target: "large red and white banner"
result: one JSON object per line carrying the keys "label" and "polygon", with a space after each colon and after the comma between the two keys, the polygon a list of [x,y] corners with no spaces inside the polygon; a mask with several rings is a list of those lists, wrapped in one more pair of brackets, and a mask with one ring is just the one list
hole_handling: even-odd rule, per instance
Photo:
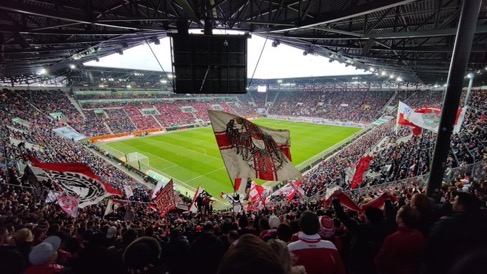
{"label": "large red and white banner", "polygon": [[291,161],[290,146],[290,132],[287,130],[277,130],[255,125],[251,122],[241,117],[225,112],[209,110],[208,113],[222,157],[228,172],[229,176],[232,181],[239,178],[257,178],[272,181],[279,181],[291,179],[298,179],[302,177],[300,172],[294,167]]}
{"label": "large red and white banner", "polygon": [[161,214],[161,216],[165,216],[170,210],[175,208],[176,206],[174,194],[173,181],[171,180],[170,179],[169,183],[164,186],[156,195],[154,202],[155,203],[158,210]]}
{"label": "large red and white banner", "polygon": [[60,187],[67,196],[78,196],[80,199],[79,208],[83,208],[89,205],[98,204],[102,199],[113,195],[122,196],[122,192],[105,183],[86,165],[79,163],[44,163],[29,155],[26,155],[33,166],[43,171],[47,177],[51,179],[56,185]]}
{"label": "large red and white banner", "polygon": [[[421,129],[425,129],[430,130],[437,134],[441,116],[441,109],[432,107],[424,107],[417,109],[413,109],[406,104],[400,101],[398,106],[397,121],[396,126],[400,125],[407,126],[412,128],[414,134],[418,135],[421,133]],[[467,107],[458,110],[456,116],[454,127],[454,132],[457,133],[460,131],[465,115]]]}

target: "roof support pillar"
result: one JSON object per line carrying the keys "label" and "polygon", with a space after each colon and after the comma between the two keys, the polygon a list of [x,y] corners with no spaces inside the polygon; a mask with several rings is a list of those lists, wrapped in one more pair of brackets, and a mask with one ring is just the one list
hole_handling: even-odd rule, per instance
{"label": "roof support pillar", "polygon": [[463,0],[462,9],[449,70],[446,90],[434,152],[427,187],[427,195],[432,198],[438,201],[439,191],[441,188],[447,159],[449,154],[450,148],[451,137],[458,108],[465,74],[469,58],[477,20],[482,0]]}

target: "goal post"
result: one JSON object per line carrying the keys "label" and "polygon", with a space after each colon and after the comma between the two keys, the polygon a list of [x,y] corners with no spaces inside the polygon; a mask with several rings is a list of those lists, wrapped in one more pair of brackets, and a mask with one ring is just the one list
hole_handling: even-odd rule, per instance
{"label": "goal post", "polygon": [[138,152],[133,152],[125,155],[126,157],[126,162],[132,166],[140,170],[141,170],[141,166],[149,166],[149,158],[143,154],[142,154]]}

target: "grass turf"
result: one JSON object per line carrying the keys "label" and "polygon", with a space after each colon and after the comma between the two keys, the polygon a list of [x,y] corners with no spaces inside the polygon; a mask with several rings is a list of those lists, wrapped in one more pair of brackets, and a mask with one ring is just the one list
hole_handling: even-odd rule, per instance
{"label": "grass turf", "polygon": [[[212,195],[218,197],[221,192],[231,192],[232,188],[211,127],[207,127],[152,136],[109,143],[101,146],[108,146],[123,153],[140,152],[149,158],[150,165],[155,171],[195,188],[200,185]],[[260,119],[252,121],[259,125],[277,129],[289,129],[291,133],[291,152],[293,164],[299,168],[311,163],[313,158],[318,156],[328,149],[361,130],[362,129],[336,126],[265,119]]]}

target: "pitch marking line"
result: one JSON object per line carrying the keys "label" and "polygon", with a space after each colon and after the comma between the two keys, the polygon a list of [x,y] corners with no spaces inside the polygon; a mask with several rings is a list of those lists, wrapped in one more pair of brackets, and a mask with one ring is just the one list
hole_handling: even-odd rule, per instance
{"label": "pitch marking line", "polygon": [[212,171],[198,176],[191,179],[187,181],[184,181],[184,183],[187,183],[193,181],[202,177],[206,177],[205,176],[216,172],[220,170],[225,168],[226,167],[222,167],[217,169],[216,169]]}
{"label": "pitch marking line", "polygon": [[[162,158],[156,155],[149,152],[144,152],[144,153],[152,155],[154,157],[164,161],[165,162],[171,163],[173,165],[171,166],[160,169],[161,170],[163,171],[164,170],[168,169],[179,166],[173,162],[170,161]],[[150,164],[148,165],[154,168],[157,168],[155,167],[154,166]]]}
{"label": "pitch marking line", "polygon": [[[161,144],[159,143],[169,144],[167,145],[175,147],[178,149],[183,149],[192,153],[194,153],[206,156],[206,157],[210,157],[215,159],[222,160],[222,158],[221,158],[207,154],[200,152],[196,150],[194,150],[181,146],[177,145],[164,141],[159,141],[155,143]],[[203,149],[206,153],[206,149],[200,147],[199,149]],[[152,142],[147,142],[150,143]]]}

